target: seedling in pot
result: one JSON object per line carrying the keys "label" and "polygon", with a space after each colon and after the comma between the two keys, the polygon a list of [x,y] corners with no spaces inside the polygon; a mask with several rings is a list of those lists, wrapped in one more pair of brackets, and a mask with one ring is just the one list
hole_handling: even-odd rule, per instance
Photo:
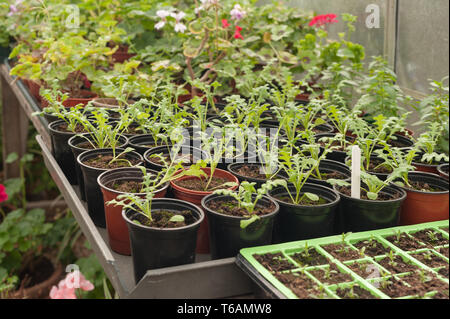
{"label": "seedling in pot", "polygon": [[265,183],[257,190],[255,188],[256,183],[250,183],[247,181],[243,181],[240,185],[237,191],[238,192],[226,189],[222,189],[214,191],[214,194],[229,196],[235,199],[238,203],[238,208],[244,208],[248,212],[247,219],[240,221],[240,227],[244,229],[254,222],[260,218],[255,212],[255,208],[259,200],[263,198],[272,188],[281,185],[286,185],[287,181],[280,179],[272,181],[268,181]]}
{"label": "seedling in pot", "polygon": [[295,189],[295,193],[292,194],[287,184],[285,186],[289,197],[292,203],[296,204],[305,203],[319,203],[319,195],[308,192],[301,193],[302,188],[305,184],[313,172],[318,167],[319,163],[316,159],[303,157],[301,154],[296,154],[292,155],[284,149],[280,151],[280,165],[288,177],[288,182],[292,184]]}
{"label": "seedling in pot", "polygon": [[[145,215],[149,221],[149,225],[154,221],[152,214],[152,201],[155,195],[160,188],[172,180],[179,178],[189,173],[189,171],[180,169],[183,168],[179,162],[178,164],[169,166],[161,171],[156,175],[153,173],[147,173],[145,167],[139,167],[143,173],[142,192],[146,194],[144,198],[132,193],[128,193],[117,196],[117,198],[107,202],[108,205],[122,206],[125,209],[131,209]],[[166,222],[183,223],[185,220],[184,216],[179,214],[175,214]],[[135,223],[140,224],[139,221],[134,220]]]}
{"label": "seedling in pot", "polygon": [[130,147],[127,147],[126,149],[119,154],[113,157],[108,163],[108,165],[110,165],[115,162],[123,162],[127,163],[130,167],[133,166],[132,163],[125,158],[120,158],[122,157],[128,153],[134,151],[134,149]]}

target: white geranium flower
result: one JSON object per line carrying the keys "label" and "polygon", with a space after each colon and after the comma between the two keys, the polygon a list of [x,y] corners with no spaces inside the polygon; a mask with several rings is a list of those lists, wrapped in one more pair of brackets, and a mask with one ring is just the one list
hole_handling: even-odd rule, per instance
{"label": "white geranium flower", "polygon": [[230,12],[231,18],[238,21],[245,17],[246,13],[239,4],[236,4],[232,10]]}

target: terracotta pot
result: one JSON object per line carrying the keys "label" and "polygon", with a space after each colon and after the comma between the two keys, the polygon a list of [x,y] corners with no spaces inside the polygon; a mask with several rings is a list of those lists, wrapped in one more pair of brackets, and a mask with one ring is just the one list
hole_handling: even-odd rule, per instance
{"label": "terracotta pot", "polygon": [[434,192],[424,192],[404,187],[400,187],[407,192],[407,197],[401,208],[400,219],[400,225],[409,225],[436,221],[449,219],[449,185],[448,181],[438,175],[422,172],[411,172],[407,175],[410,181],[422,181],[427,183],[432,187],[440,189],[442,191]]}
{"label": "terracotta pot", "polygon": [[[212,193],[211,191],[196,191],[187,189],[179,186],[175,184],[176,181],[194,179],[198,178],[194,176],[184,176],[170,183],[174,196],[178,199],[187,201],[200,206],[203,198],[208,195]],[[207,217],[205,215],[205,218],[201,225],[198,233],[197,244],[197,253],[205,254],[209,253],[210,249],[209,244],[209,229]],[[229,172],[219,169],[215,169],[213,177],[224,178],[231,182],[235,182],[236,186],[229,188],[232,190],[236,190],[239,185],[239,179]],[[210,176],[211,168],[202,168],[203,171]]]}
{"label": "terracotta pot", "polygon": [[22,80],[28,88],[30,92],[31,95],[39,102],[41,102],[42,98],[40,95],[40,89],[41,85],[35,81],[33,80],[24,79]]}
{"label": "terracotta pot", "polygon": [[[61,104],[66,107],[74,107],[80,104],[82,104],[82,106],[86,106],[89,102],[95,98],[99,97],[96,93],[89,91],[85,90],[81,90],[80,93],[83,96],[80,98],[72,98],[70,97]],[[44,108],[48,106],[48,101],[44,99],[41,99],[41,108]]]}
{"label": "terracotta pot", "polygon": [[[416,169],[417,171],[435,174],[437,175],[441,175],[438,169],[439,166],[444,165],[446,164],[442,162],[438,164],[427,164],[419,162],[412,162],[412,164]],[[422,157],[422,154],[420,154],[419,157]]]}
{"label": "terracotta pot", "polygon": [[438,166],[437,169],[439,173],[439,175],[443,177],[447,180],[449,180],[449,165],[450,164],[446,163]]}
{"label": "terracotta pot", "polygon": [[[105,214],[106,226],[108,232],[109,242],[112,250],[120,254],[127,255],[131,255],[130,242],[128,230],[126,223],[122,217],[122,206],[108,205],[107,202],[113,200],[117,200],[117,197],[126,193],[115,190],[110,187],[112,183],[119,181],[142,181],[143,175],[141,169],[133,167],[128,168],[122,168],[106,171],[97,177],[97,181],[101,189],[103,196]],[[163,198],[166,194],[169,183],[168,183],[155,193],[154,198]],[[143,198],[147,195],[144,193],[136,193],[134,194]],[[147,170],[148,173],[158,174],[155,171]]]}
{"label": "terracotta pot", "polygon": [[8,298],[15,299],[48,299],[50,291],[53,286],[57,286],[59,282],[63,276],[63,268],[61,264],[57,263],[54,267],[54,271],[50,277],[46,280],[38,284],[28,288],[18,290],[10,294]]}

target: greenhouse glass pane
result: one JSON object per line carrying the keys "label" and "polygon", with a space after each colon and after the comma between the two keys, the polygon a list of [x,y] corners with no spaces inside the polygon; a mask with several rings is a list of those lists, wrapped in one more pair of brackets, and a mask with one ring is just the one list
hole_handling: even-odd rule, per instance
{"label": "greenhouse glass pane", "polygon": [[399,79],[400,84],[404,87],[425,93],[428,89],[428,79],[440,80],[449,74],[449,0],[399,0],[398,28],[397,47],[397,56],[396,69]]}

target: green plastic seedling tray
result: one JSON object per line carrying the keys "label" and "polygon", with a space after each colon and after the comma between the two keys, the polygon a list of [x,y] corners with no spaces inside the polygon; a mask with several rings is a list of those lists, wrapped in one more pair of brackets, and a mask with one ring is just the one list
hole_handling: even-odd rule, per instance
{"label": "green plastic seedling tray", "polygon": [[[254,256],[268,254],[281,254],[281,259],[293,268],[278,272],[278,274],[291,274],[304,275],[315,283],[321,293],[310,297],[341,299],[337,293],[338,290],[347,289],[352,292],[360,288],[370,293],[372,298],[381,299],[392,299],[379,289],[384,280],[397,279],[413,274],[410,270],[401,271],[389,269],[392,265],[398,265],[398,263],[388,263],[394,258],[399,258],[404,263],[424,272],[432,272],[440,280],[449,285],[448,272],[449,220],[442,221],[370,231],[355,233],[349,233],[344,236],[333,236],[273,245],[255,247],[242,249],[236,260],[237,265],[244,270],[265,295],[264,297],[297,299],[299,298],[293,291],[279,281],[275,276],[275,272],[271,272],[256,260]],[[295,259],[294,254],[303,252],[307,246],[310,252],[314,250],[329,260],[321,265],[310,266],[306,265],[302,267]],[[340,244],[344,241],[348,249],[358,253],[356,257],[350,260],[339,260],[323,248],[330,244]],[[327,269],[330,264],[334,264],[340,273],[347,277],[346,281],[339,283],[329,283],[325,276],[320,280],[314,274]],[[354,246],[363,241],[368,241],[375,240],[386,250],[380,254],[372,253],[363,254]],[[418,246],[414,249],[401,249],[386,238],[400,234],[415,240]],[[427,243],[414,237],[413,235],[423,230],[431,230],[441,238],[441,242]],[[399,297],[398,299],[407,299],[421,297],[432,297],[438,291],[430,291],[423,296],[416,296],[412,295]],[[430,260],[441,263],[435,266]],[[373,266],[364,268],[363,263]],[[425,254],[425,258],[419,256]]]}

